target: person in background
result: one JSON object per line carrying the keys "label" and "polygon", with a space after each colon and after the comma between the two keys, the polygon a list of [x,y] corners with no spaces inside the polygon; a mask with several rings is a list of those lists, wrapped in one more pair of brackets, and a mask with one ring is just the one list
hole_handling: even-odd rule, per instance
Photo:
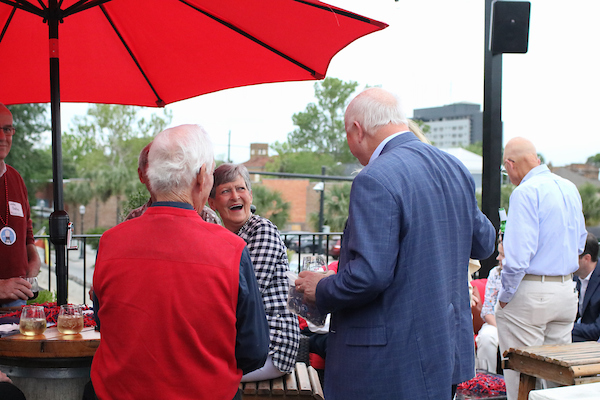
{"label": "person in background", "polygon": [[93,358],[91,377],[95,393],[99,399],[149,399],[158,397],[168,399],[242,399],[238,388],[242,375],[264,365],[269,349],[268,325],[249,253],[244,241],[221,226],[204,222],[198,214],[206,202],[212,186],[214,165],[212,145],[205,131],[197,125],[183,125],[158,133],[149,152],[148,179],[157,199],[142,216],[118,225],[104,233],[100,240],[93,281],[102,340]]}
{"label": "person in background", "polygon": [[15,386],[7,375],[0,371],[0,399],[5,400],[26,400],[26,398],[22,391]]}
{"label": "person in background", "polygon": [[41,262],[35,246],[27,190],[23,180],[19,173],[5,162],[12,145],[12,138],[16,131],[13,124],[13,116],[6,106],[0,103],[0,261],[0,307],[16,307],[24,305],[29,298],[33,297],[30,284],[23,277],[36,277],[40,271]]}
{"label": "person in background", "polygon": [[[517,186],[511,194],[509,202],[510,207],[503,240],[505,259],[501,275],[501,286],[498,296],[499,308],[495,310],[501,353],[511,348],[570,343],[572,330],[577,311],[577,296],[573,289],[572,275],[578,268],[578,256],[583,252],[587,235],[579,192],[573,183],[550,172],[546,165],[542,165],[532,141],[517,136],[506,143],[503,158],[503,165],[512,183]],[[509,369],[504,369],[508,400],[517,400],[520,373]]]}
{"label": "person in background", "polygon": [[287,309],[287,299],[289,284],[286,274],[289,270],[286,248],[275,225],[267,219],[252,213],[251,208],[253,198],[248,170],[243,165],[223,164],[214,171],[214,183],[208,200],[211,208],[219,213],[225,227],[246,241],[264,304],[270,331],[270,345],[269,356],[263,367],[242,377],[243,382],[263,380],[278,377],[293,370],[300,342],[300,329],[297,317]]}
{"label": "person in background", "polygon": [[[150,186],[147,175],[148,163],[148,155],[152,142],[149,142],[141,151],[138,160],[138,176],[141,183],[145,185],[151,196],[147,203],[133,210],[131,210],[124,220],[126,221],[140,216],[157,200]],[[205,205],[200,212],[200,215],[203,220],[210,223],[221,224],[219,218],[214,211]]]}
{"label": "person in background", "polygon": [[[435,400],[452,399],[457,384],[475,376],[473,331],[467,277],[469,258],[486,259],[494,250],[495,228],[477,206],[473,178],[463,164],[454,157],[421,141],[409,130],[406,117],[397,97],[381,88],[368,88],[351,101],[345,113],[345,127],[350,150],[364,167],[352,183],[348,223],[344,232],[337,274],[302,271],[296,281],[296,290],[304,295],[305,301],[315,303],[322,314],[332,312],[325,370],[325,398],[329,400],[374,399],[422,399]],[[424,270],[428,277],[424,286]]]}
{"label": "person in background", "polygon": [[579,294],[578,312],[579,316],[573,327],[572,334],[573,342],[592,341],[598,341],[600,338],[600,271],[597,267],[599,247],[598,239],[592,233],[588,233],[584,251],[579,257],[579,269],[575,272],[576,278],[576,282]]}
{"label": "person in background", "polygon": [[485,287],[485,291],[484,300],[480,316],[485,321],[480,329],[476,338],[477,349],[476,360],[476,369],[485,370],[492,373],[497,373],[498,348],[499,342],[494,308],[496,307],[498,294],[501,284],[500,277],[502,269],[502,263],[504,259],[504,250],[502,240],[502,233],[499,233],[497,242],[498,254],[496,260],[498,260],[498,265],[490,270]]}

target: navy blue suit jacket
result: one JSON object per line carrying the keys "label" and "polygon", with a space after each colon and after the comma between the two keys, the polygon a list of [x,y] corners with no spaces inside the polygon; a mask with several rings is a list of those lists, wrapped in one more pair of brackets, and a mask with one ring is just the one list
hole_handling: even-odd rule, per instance
{"label": "navy blue suit jacket", "polygon": [[596,267],[593,272],[586,290],[582,306],[583,312],[580,323],[575,323],[573,329],[572,334],[573,342],[592,341],[597,341],[600,337],[600,268]]}
{"label": "navy blue suit jacket", "polygon": [[469,258],[486,259],[494,250],[495,228],[477,207],[474,181],[467,169],[454,157],[430,145],[422,143],[411,133],[404,133],[388,142],[379,157],[361,171],[354,180],[351,191],[349,217],[343,238],[338,274],[319,281],[316,291],[317,305],[322,312],[332,312],[326,364],[325,398],[329,400],[374,399],[419,399],[442,400],[451,398],[451,386],[474,377],[474,344],[467,276]]}

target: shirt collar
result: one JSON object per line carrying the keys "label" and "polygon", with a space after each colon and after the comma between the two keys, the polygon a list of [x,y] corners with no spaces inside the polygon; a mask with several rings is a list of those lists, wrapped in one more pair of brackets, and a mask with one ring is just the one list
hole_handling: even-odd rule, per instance
{"label": "shirt collar", "polygon": [[593,275],[594,270],[593,270],[584,278],[579,278],[582,282],[585,281],[589,281],[591,277],[592,273]]}
{"label": "shirt collar", "polygon": [[541,164],[541,165],[535,167],[528,172],[522,180],[521,184],[522,183],[534,177],[535,176],[548,172],[550,172],[548,168],[545,164]]}
{"label": "shirt collar", "polygon": [[6,164],[3,160],[0,166],[0,177],[2,177],[7,170]]}
{"label": "shirt collar", "polygon": [[165,206],[179,208],[185,209],[194,210],[193,206],[191,204],[182,202],[161,201],[157,201],[157,202],[152,203],[150,207],[156,207]]}
{"label": "shirt collar", "polygon": [[385,138],[377,147],[371,156],[369,161],[367,165],[371,164],[376,158],[378,158],[386,144],[394,138],[404,133],[409,132],[408,130],[404,131],[393,134]]}

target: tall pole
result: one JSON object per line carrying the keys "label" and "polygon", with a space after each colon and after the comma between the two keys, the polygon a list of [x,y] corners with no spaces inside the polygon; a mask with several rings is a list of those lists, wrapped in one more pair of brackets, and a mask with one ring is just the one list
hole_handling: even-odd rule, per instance
{"label": "tall pole", "polygon": [[[499,217],[498,210],[500,206],[501,182],[502,144],[503,138],[501,113],[502,91],[502,54],[493,54],[490,48],[493,0],[485,0],[485,22],[484,97],[483,126],[483,166],[482,189],[482,211],[490,220],[498,231],[499,225]],[[480,277],[486,277],[495,264],[496,251],[489,259],[482,260],[482,267],[480,271]]]}
{"label": "tall pole", "polygon": [[67,288],[66,247],[67,229],[69,221],[68,214],[64,211],[63,196],[62,155],[61,140],[59,61],[58,28],[60,15],[60,11],[56,0],[49,0],[48,7],[49,42],[50,48],[50,83],[52,124],[53,188],[54,211],[50,216],[49,222],[50,228],[50,239],[55,246],[56,262],[57,294],[57,303],[61,305],[67,303]]}
{"label": "tall pole", "polygon": [[[320,192],[320,199],[319,222],[319,232],[321,233],[323,232],[324,218],[324,200],[325,182],[323,178],[322,180],[322,189]],[[323,246],[323,237],[321,234],[319,237],[319,252],[320,254]],[[321,175],[324,176],[326,175],[326,166],[322,166]]]}
{"label": "tall pole", "polygon": [[227,150],[228,148],[228,153],[227,157],[228,163],[231,163],[230,151],[231,145],[231,130],[229,130],[228,137],[228,145]]}

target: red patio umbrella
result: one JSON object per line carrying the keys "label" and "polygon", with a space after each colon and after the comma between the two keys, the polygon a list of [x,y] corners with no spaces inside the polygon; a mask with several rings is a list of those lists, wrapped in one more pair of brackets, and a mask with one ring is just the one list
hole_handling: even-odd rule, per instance
{"label": "red patio umbrella", "polygon": [[384,28],[388,25],[315,0],[63,0],[0,0],[0,78],[0,103],[11,104],[51,102],[54,204],[54,212],[50,218],[50,237],[56,248],[58,304],[66,304],[66,231],[68,216],[64,210],[62,191],[62,161],[60,131],[60,101],[118,104],[161,107],[169,103],[228,88],[261,83],[324,79],[331,58],[355,39]]}

